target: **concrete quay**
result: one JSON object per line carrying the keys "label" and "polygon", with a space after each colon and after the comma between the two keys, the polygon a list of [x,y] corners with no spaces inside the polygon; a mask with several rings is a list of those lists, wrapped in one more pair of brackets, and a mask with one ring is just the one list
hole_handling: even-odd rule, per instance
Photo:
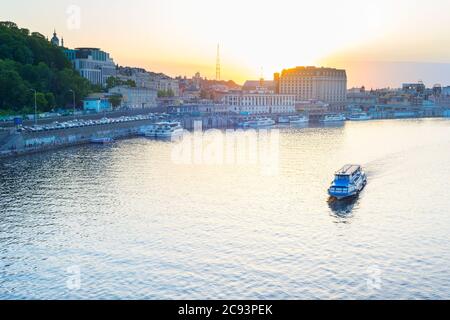
{"label": "concrete quay", "polygon": [[22,155],[71,146],[90,143],[91,139],[98,138],[107,137],[115,139],[122,139],[137,136],[140,130],[151,125],[154,122],[150,120],[142,120],[125,123],[119,123],[100,125],[91,127],[75,128],[57,130],[38,132],[18,132],[13,129],[4,129],[0,131],[0,158]]}

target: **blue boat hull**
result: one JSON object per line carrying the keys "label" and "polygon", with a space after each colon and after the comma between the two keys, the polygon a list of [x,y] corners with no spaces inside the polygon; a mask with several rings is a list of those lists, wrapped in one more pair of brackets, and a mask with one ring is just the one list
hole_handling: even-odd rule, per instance
{"label": "blue boat hull", "polygon": [[329,188],[328,193],[331,197],[332,197],[338,200],[341,200],[358,196],[364,189],[367,184],[367,180],[365,179],[360,188],[349,193],[336,192],[332,192]]}

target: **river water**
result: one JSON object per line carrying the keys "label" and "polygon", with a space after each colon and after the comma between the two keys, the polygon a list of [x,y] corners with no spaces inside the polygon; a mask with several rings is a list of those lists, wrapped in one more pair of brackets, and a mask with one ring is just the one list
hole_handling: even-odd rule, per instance
{"label": "river water", "polygon": [[[430,120],[393,120],[348,123],[339,127],[284,128],[280,130],[276,171],[266,174],[257,163],[180,163],[174,161],[173,150],[179,144],[141,139],[119,141],[107,146],[82,146],[0,161],[0,299],[404,299],[450,299],[450,120],[434,119]],[[341,202],[330,202],[326,192],[336,170],[346,163],[358,163],[364,166],[369,178],[368,186],[357,199]]]}

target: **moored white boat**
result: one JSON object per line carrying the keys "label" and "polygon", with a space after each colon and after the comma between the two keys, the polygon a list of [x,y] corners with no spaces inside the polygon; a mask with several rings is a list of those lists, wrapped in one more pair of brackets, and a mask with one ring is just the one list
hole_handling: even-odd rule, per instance
{"label": "moored white boat", "polygon": [[279,116],[278,123],[281,124],[289,124],[290,122],[290,117],[286,116],[281,116],[280,118]]}
{"label": "moored white boat", "polygon": [[320,122],[325,123],[335,123],[344,122],[346,119],[344,115],[342,114],[333,114],[331,115],[326,115],[322,120],[321,118]]}
{"label": "moored white boat", "polygon": [[369,114],[365,113],[355,113],[350,115],[346,118],[350,121],[367,121],[372,119],[372,118]]}
{"label": "moored white boat", "polygon": [[267,118],[256,118],[258,119],[247,121],[242,123],[241,126],[245,128],[261,128],[274,126],[276,123],[273,119]]}
{"label": "moored white boat", "polygon": [[309,117],[305,115],[300,115],[302,116],[291,116],[290,119],[290,124],[294,125],[299,124],[304,124],[309,123]]}
{"label": "moored white boat", "polygon": [[161,122],[156,124],[155,124],[145,131],[145,137],[151,138],[168,139],[176,139],[182,137],[184,133],[184,129],[179,122]]}

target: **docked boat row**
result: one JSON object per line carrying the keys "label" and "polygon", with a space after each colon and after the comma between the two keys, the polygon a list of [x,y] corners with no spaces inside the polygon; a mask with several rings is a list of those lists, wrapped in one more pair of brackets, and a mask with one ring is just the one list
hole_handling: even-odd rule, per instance
{"label": "docked boat row", "polygon": [[372,118],[369,114],[361,112],[359,113],[353,113],[349,115],[346,117],[342,114],[335,114],[327,115],[320,121],[323,123],[328,123],[343,122],[347,120],[350,121],[365,121],[372,120]]}

